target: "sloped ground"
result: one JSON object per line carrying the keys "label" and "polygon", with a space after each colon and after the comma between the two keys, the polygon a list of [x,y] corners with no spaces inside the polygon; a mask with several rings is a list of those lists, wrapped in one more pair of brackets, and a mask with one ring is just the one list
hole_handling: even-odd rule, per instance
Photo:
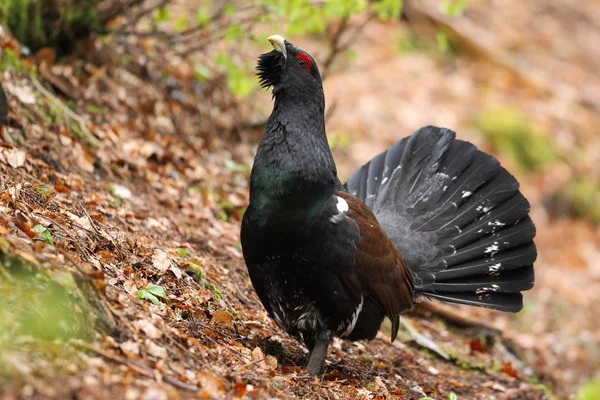
{"label": "sloped ground", "polygon": [[[0,373],[0,394],[7,399],[22,397],[45,398],[249,398],[446,398],[451,391],[461,399],[487,398],[524,399],[548,398],[549,391],[564,399],[581,383],[593,377],[600,357],[597,314],[599,227],[582,220],[552,217],[545,202],[563,183],[579,173],[597,174],[598,116],[578,100],[530,87],[521,77],[467,54],[440,61],[424,50],[397,56],[398,43],[406,32],[395,26],[371,23],[354,45],[359,59],[339,63],[325,85],[328,104],[336,104],[328,129],[339,145],[334,150],[344,175],[391,143],[425,123],[454,127],[460,136],[490,151],[494,150],[473,126],[473,118],[487,105],[510,105],[535,117],[564,154],[561,160],[533,174],[518,172],[538,227],[537,287],[526,295],[526,310],[514,317],[465,307],[458,310],[469,318],[504,330],[500,337],[494,330],[457,326],[423,308],[405,318],[422,334],[432,339],[451,356],[449,362],[416,344],[405,331],[393,345],[384,335],[369,343],[336,342],[330,352],[328,371],[320,381],[304,376],[305,354],[301,346],[281,333],[263,310],[248,281],[239,246],[239,220],[247,199],[248,168],[260,129],[239,131],[236,104],[218,89],[211,89],[211,100],[232,105],[209,119],[187,113],[173,119],[166,95],[149,84],[148,77],[120,61],[101,65],[89,59],[51,68],[50,75],[72,90],[68,98],[52,95],[47,82],[30,77],[30,68],[20,62],[3,65],[0,80],[10,99],[10,128],[3,127],[0,153],[0,248],[3,258],[1,273],[5,280],[19,281],[18,270],[30,270],[59,284],[74,298],[90,298],[73,307],[74,323],[96,329],[79,336],[66,329],[58,338],[7,330],[0,331]],[[168,68],[181,81],[191,78],[185,69]],[[256,94],[264,113],[268,108],[268,94]],[[511,158],[498,155],[511,170],[520,171]],[[180,134],[195,128],[211,136]],[[75,277],[75,285],[65,283],[64,275]],[[296,41],[307,49],[320,44]]]}

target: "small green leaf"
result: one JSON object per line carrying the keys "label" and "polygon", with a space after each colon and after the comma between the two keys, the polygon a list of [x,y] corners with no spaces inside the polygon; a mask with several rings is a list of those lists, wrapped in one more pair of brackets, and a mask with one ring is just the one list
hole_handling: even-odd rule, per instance
{"label": "small green leaf", "polygon": [[136,296],[141,300],[147,300],[151,302],[156,305],[160,304],[160,302],[158,298],[152,294],[148,292],[143,289],[141,289],[136,292]]}
{"label": "small green leaf", "polygon": [[51,233],[49,232],[47,228],[42,225],[38,224],[33,227],[33,230],[40,235],[40,238],[46,243],[53,247],[55,247],[52,237]]}
{"label": "small green leaf", "polygon": [[136,296],[141,300],[147,300],[151,302],[156,305],[160,304],[158,297],[166,299],[166,292],[164,288],[160,286],[153,284],[148,284],[145,288],[141,289],[136,292]]}
{"label": "small green leaf", "polygon": [[453,392],[450,392],[448,396],[448,400],[458,400],[458,399],[457,395]]}
{"label": "small green leaf", "polygon": [[145,290],[154,295],[161,298],[166,299],[166,293],[165,289],[161,286],[153,284],[150,284],[145,287]]}

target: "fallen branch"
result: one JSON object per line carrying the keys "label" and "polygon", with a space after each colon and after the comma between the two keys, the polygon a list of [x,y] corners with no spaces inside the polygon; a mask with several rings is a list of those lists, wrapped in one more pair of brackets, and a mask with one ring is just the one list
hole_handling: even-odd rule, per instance
{"label": "fallen branch", "polygon": [[497,328],[493,327],[482,322],[474,320],[463,315],[457,311],[443,305],[428,301],[416,305],[412,312],[422,316],[426,316],[429,314],[433,314],[447,322],[455,326],[463,328],[473,328],[482,331],[487,334],[493,336],[501,336],[501,331]]}

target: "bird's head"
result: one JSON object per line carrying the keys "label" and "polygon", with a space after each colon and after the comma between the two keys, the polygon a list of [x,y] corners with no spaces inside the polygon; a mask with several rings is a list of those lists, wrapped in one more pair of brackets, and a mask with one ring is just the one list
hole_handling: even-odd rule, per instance
{"label": "bird's head", "polygon": [[314,95],[316,92],[321,98],[323,95],[322,83],[318,67],[311,55],[295,46],[279,35],[272,35],[268,39],[274,49],[273,51],[263,54],[259,57],[257,68],[261,87],[266,88],[273,87],[273,95],[278,97],[280,93],[285,93],[297,97],[304,97],[304,95]]}

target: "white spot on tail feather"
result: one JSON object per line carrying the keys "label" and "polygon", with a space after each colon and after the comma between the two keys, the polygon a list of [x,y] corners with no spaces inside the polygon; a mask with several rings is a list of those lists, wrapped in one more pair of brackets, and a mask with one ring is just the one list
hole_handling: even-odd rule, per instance
{"label": "white spot on tail feather", "polygon": [[467,198],[472,195],[472,192],[470,191],[462,191],[462,198]]}
{"label": "white spot on tail feather", "polygon": [[498,220],[494,220],[496,221],[492,221],[488,222],[488,225],[491,226],[498,227],[505,226],[506,224]]}
{"label": "white spot on tail feather", "polygon": [[499,246],[498,248],[497,242],[493,242],[495,243],[487,247],[484,253],[487,254],[491,253],[492,254],[493,254],[499,251]]}
{"label": "white spot on tail feather", "polygon": [[497,264],[490,265],[488,268],[489,274],[492,276],[496,276],[500,274],[500,269],[502,265],[501,263],[495,263]]}

